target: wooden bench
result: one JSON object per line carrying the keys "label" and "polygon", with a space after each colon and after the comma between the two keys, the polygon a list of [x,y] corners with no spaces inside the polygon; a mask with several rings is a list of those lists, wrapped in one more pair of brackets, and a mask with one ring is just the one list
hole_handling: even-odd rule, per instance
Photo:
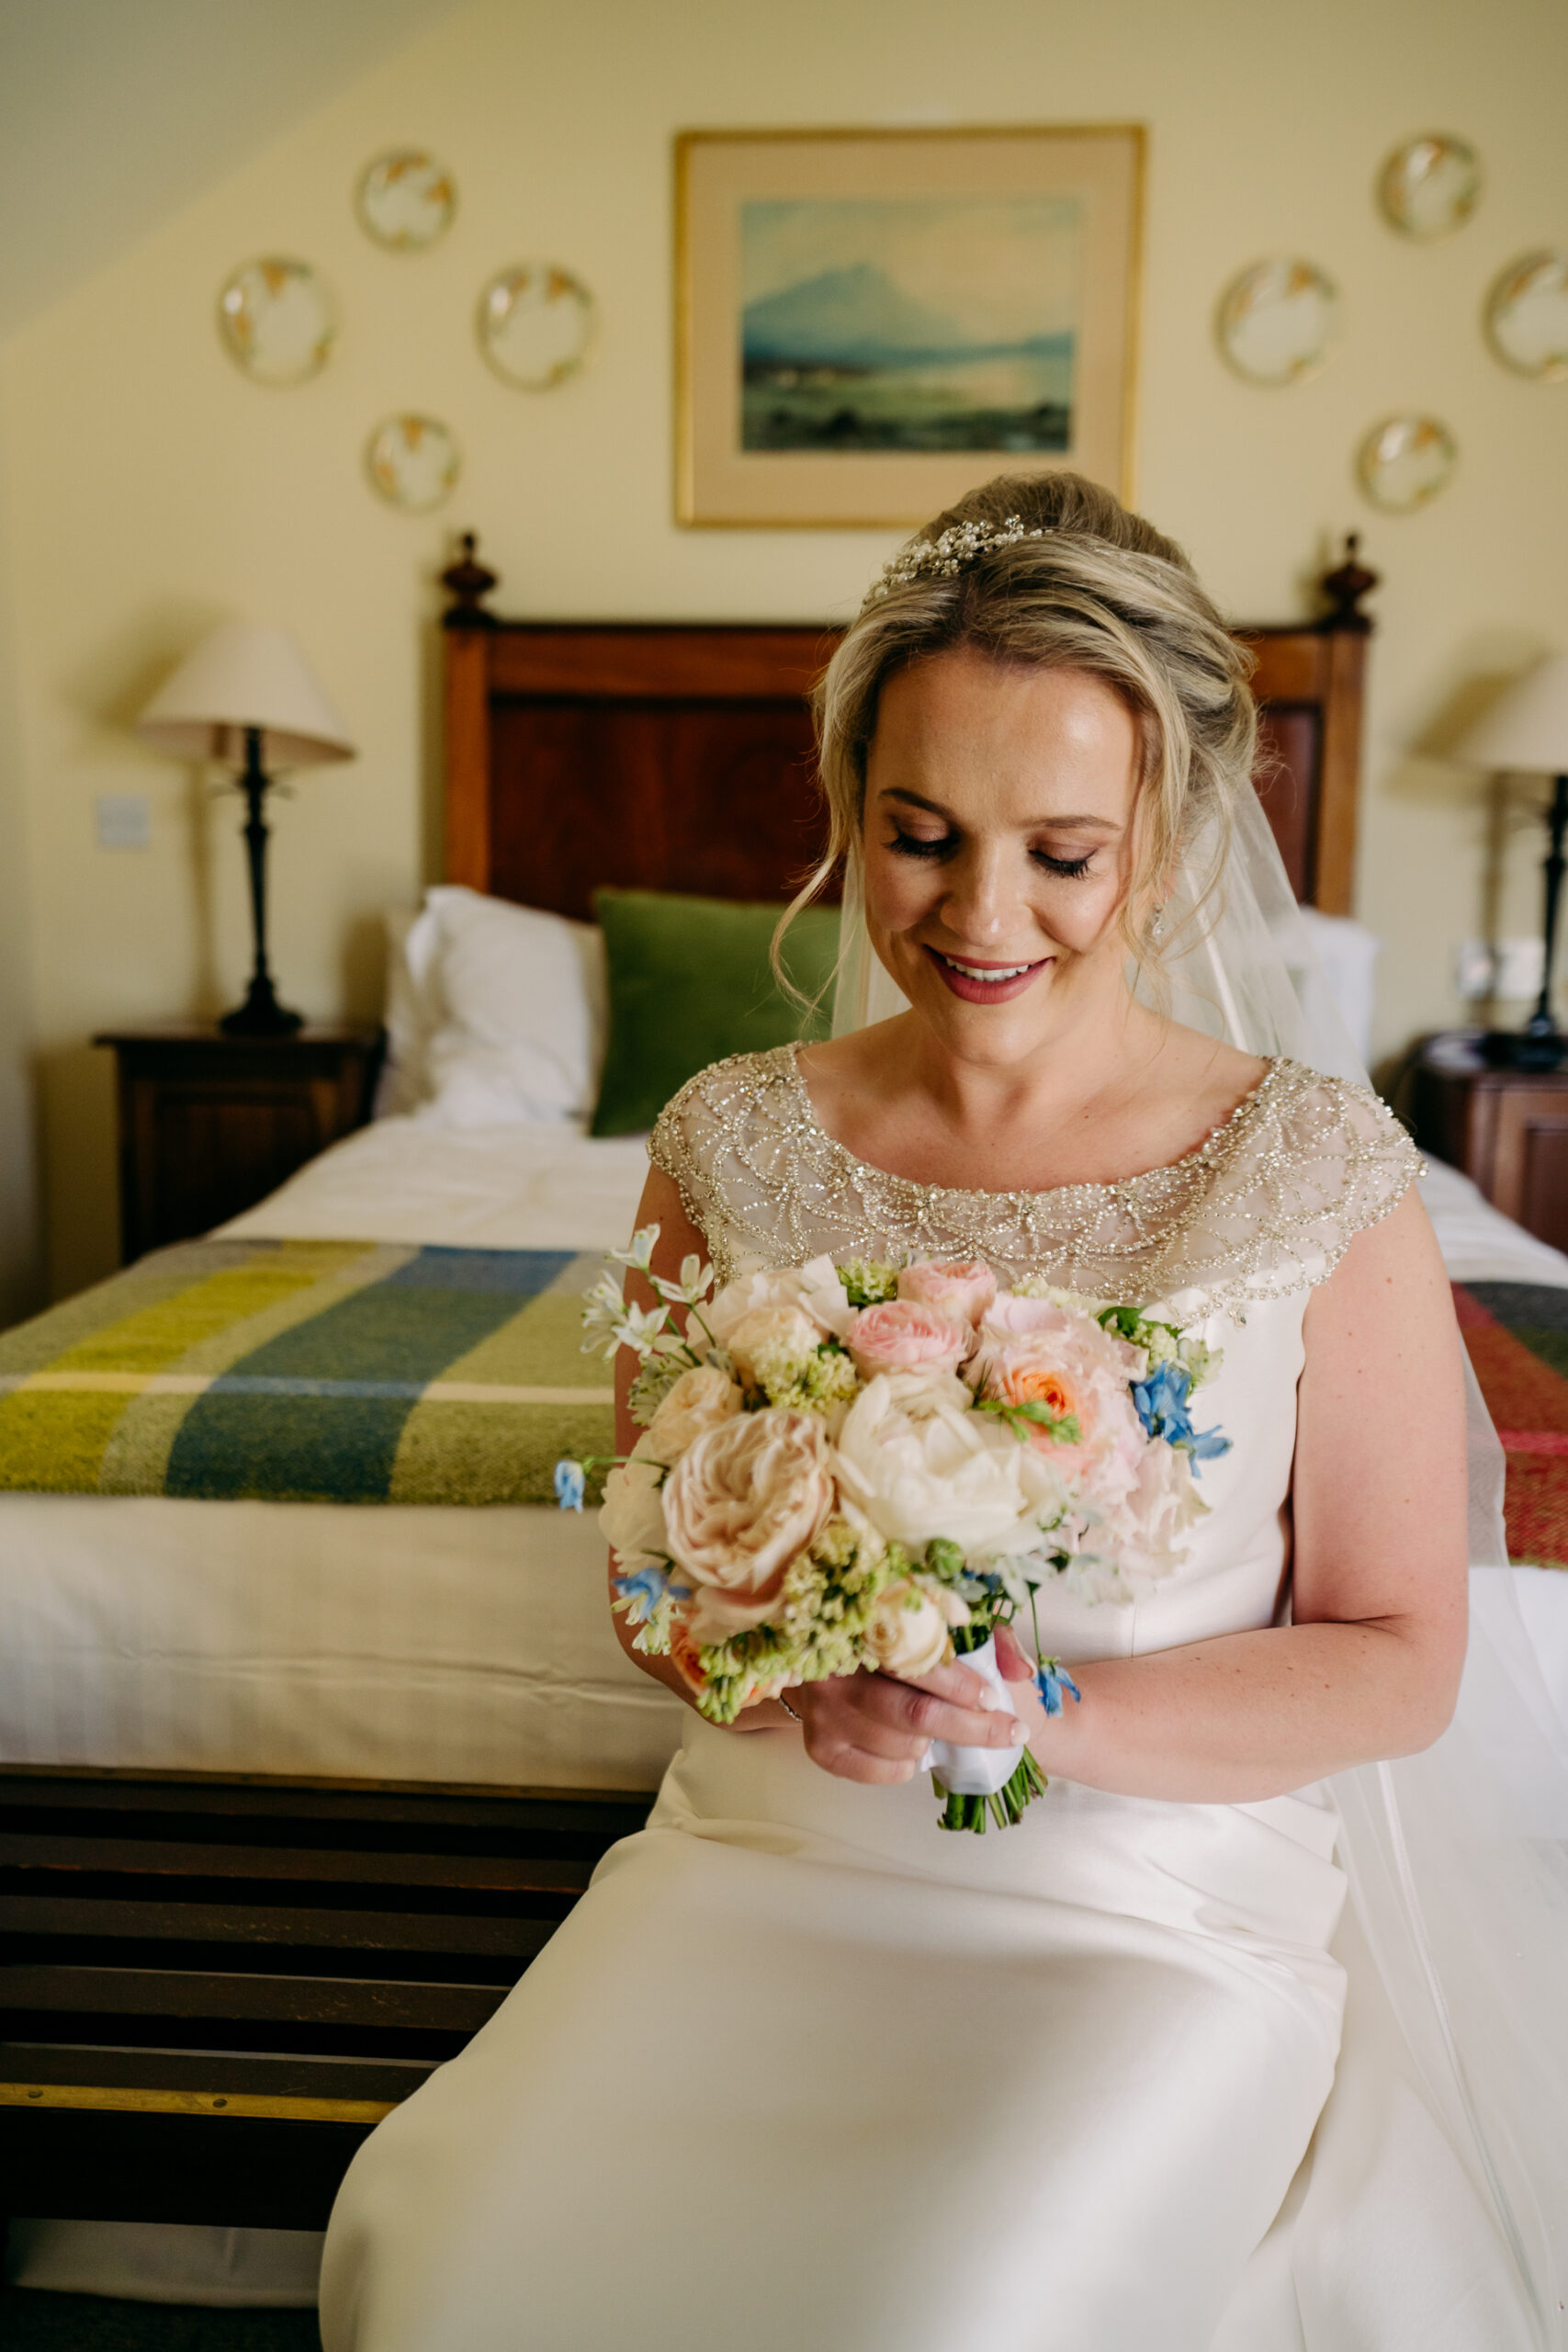
{"label": "wooden bench", "polygon": [[371,2129],[488,2018],[573,1905],[606,1847],[642,1826],[648,1794],[280,1781],[9,1768],[0,1768],[0,2215],[321,2228],[351,2156]]}

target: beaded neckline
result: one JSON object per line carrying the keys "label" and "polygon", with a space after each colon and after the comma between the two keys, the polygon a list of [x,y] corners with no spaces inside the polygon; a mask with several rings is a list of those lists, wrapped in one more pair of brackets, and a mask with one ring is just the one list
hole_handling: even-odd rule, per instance
{"label": "beaded neckline", "polygon": [[1357,1231],[1386,1214],[1420,1168],[1409,1138],[1371,1094],[1281,1057],[1200,1146],[1179,1160],[1108,1184],[1086,1183],[1034,1192],[974,1193],[919,1183],[876,1170],[830,1137],[816,1114],[792,1045],[718,1062],[694,1077],[664,1110],[649,1141],[650,1159],[676,1182],[692,1224],[704,1237],[721,1281],[767,1266],[797,1265],[825,1251],[837,1257],[984,1259],[1003,1273],[1043,1272],[1063,1287],[1132,1304],[1184,1294],[1196,1312],[1236,1311],[1325,1278]]}
{"label": "beaded neckline", "polygon": [[978,1201],[999,1209],[1074,1197],[1127,1201],[1144,1185],[1162,1183],[1188,1170],[1209,1165],[1224,1148],[1237,1141],[1254,1119],[1268,1109],[1286,1063],[1282,1057],[1268,1057],[1265,1074],[1195,1148],[1178,1159],[1119,1180],[997,1191],[948,1187],[900,1177],[858,1157],[829,1133],[819,1118],[799,1064],[799,1045],[789,1045],[779,1050],[778,1061],[802,1117],[823,1149],[847,1169],[882,1187],[901,1189],[920,1204]]}

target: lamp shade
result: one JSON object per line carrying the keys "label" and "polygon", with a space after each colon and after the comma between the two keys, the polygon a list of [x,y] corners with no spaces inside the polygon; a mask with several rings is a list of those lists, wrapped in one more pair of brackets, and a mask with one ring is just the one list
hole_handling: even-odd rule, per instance
{"label": "lamp shade", "polygon": [[210,632],[155,694],[136,722],[136,733],[160,749],[184,758],[244,763],[246,729],[255,728],[262,733],[262,763],[267,768],[290,768],[351,758],[355,749],[294,640],[283,630],[231,620]]}
{"label": "lamp shade", "polygon": [[1550,655],[1509,686],[1453,746],[1451,755],[1457,762],[1497,771],[1568,775],[1568,654]]}

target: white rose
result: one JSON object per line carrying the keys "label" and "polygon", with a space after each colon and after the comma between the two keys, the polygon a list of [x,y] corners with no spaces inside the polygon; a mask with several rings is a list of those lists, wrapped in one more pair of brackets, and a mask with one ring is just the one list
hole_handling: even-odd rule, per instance
{"label": "white rose", "polygon": [[926,1590],[908,1579],[887,1587],[875,1602],[864,1632],[864,1641],[880,1672],[912,1680],[929,1674],[948,1657],[948,1628],[944,1614]]}
{"label": "white rose", "polygon": [[728,1349],[731,1334],[745,1318],[756,1312],[799,1306],[802,1281],[796,1270],[776,1269],[739,1277],[719,1289],[705,1312],[705,1318],[717,1343]]}
{"label": "white rose", "polygon": [[750,1387],[760,1385],[756,1360],[764,1351],[776,1350],[788,1359],[804,1363],[821,1342],[822,1331],[807,1314],[795,1305],[752,1308],[730,1329],[726,1344],[739,1378]]}
{"label": "white rose", "polygon": [[702,1366],[682,1372],[669,1389],[634,1450],[636,1457],[671,1465],[698,1438],[741,1410],[741,1392],[725,1373],[713,1366]]}
{"label": "white rose", "polygon": [[730,1335],[745,1316],[758,1310],[795,1306],[810,1318],[818,1336],[829,1331],[842,1339],[854,1317],[855,1309],[850,1306],[832,1258],[822,1255],[795,1269],[773,1269],[739,1277],[720,1289],[704,1314],[717,1343],[728,1348]]}
{"label": "white rose", "polygon": [[838,1476],[843,1491],[881,1533],[918,1553],[938,1535],[954,1542],[971,1558],[1026,1551],[1038,1543],[1038,1498],[1023,1483],[1023,1449],[998,1418],[968,1408],[966,1389],[952,1375],[935,1378],[914,1375],[877,1375],[852,1405],[838,1438]]}
{"label": "white rose", "polygon": [[622,1574],[631,1575],[668,1555],[668,1541],[660,1487],[660,1465],[636,1457],[612,1469],[605,1479],[604,1500],[598,1514],[598,1525],[615,1553]]}
{"label": "white rose", "polygon": [[820,1417],[808,1412],[770,1408],[728,1420],[698,1440],[680,1460],[665,1484],[663,1501],[670,1553],[697,1589],[687,1620],[697,1643],[711,1643],[764,1622],[777,1603],[786,1569],[817,1536],[831,1511],[835,1497]]}

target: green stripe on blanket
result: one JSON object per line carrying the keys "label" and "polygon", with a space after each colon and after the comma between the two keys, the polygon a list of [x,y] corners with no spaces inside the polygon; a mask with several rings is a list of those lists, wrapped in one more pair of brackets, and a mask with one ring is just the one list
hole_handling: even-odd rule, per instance
{"label": "green stripe on blanket", "polygon": [[0,1339],[0,1489],[227,1498],[484,1505],[553,1501],[552,1466],[562,1451],[606,1455],[614,1443],[610,1390],[603,1362],[581,1354],[579,1295],[600,1264],[593,1253],[457,1250],[363,1243],[209,1240],[171,1249]]}

